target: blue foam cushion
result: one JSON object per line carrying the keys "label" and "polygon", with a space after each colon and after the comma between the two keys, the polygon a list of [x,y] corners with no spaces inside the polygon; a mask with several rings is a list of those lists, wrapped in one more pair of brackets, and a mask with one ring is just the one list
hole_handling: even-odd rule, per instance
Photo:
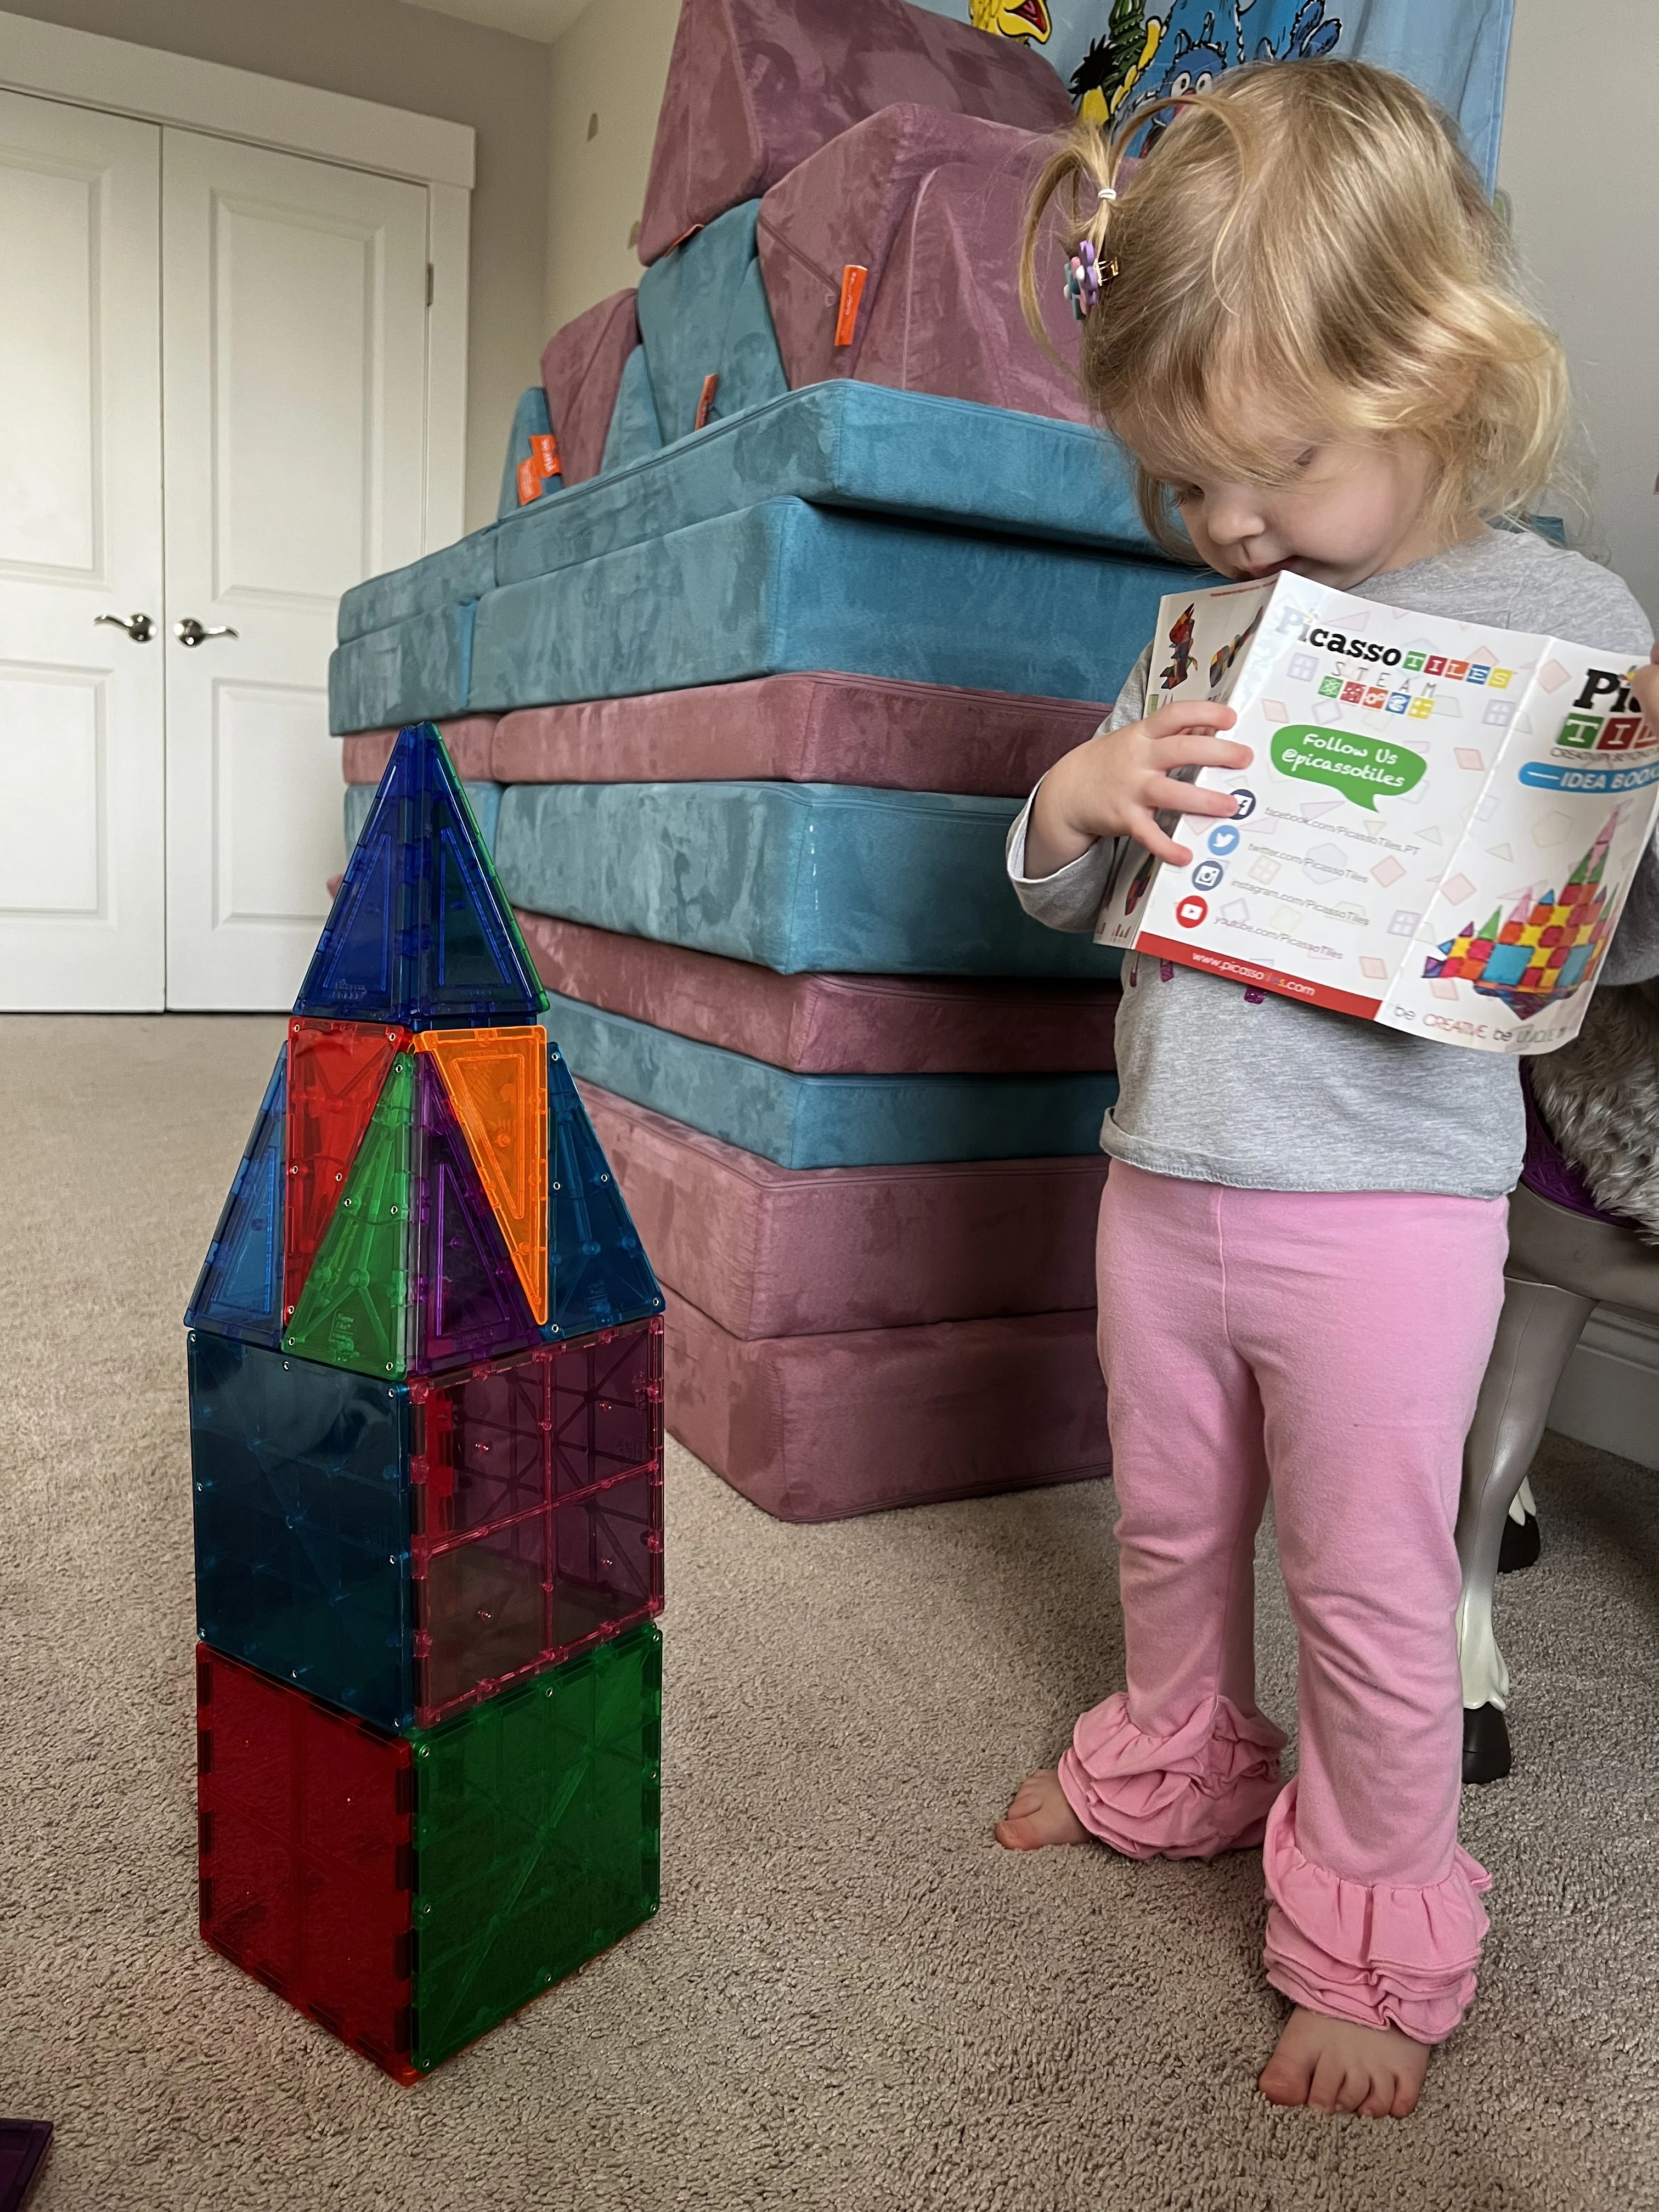
{"label": "blue foam cushion", "polygon": [[477,601],[469,600],[433,612],[418,614],[339,644],[329,662],[329,726],[336,733],[386,729],[430,720],[445,720],[466,713]]}
{"label": "blue foam cushion", "polygon": [[786,396],[789,391],[758,258],[750,262],[738,291],[726,326],[721,362],[708,419],[713,421],[744,414],[762,404]]}
{"label": "blue foam cushion", "polygon": [[[544,388],[538,384],[526,389],[517,404],[510,432],[498,501],[498,520],[517,514],[520,510],[518,472],[520,463],[535,458],[532,440],[536,434],[549,434],[552,429]],[[562,478],[556,476],[544,480],[544,497],[562,485]]]}
{"label": "blue foam cushion", "polygon": [[756,963],[781,971],[1110,978],[1120,958],[1085,936],[1047,930],[1024,914],[1007,884],[1003,858],[1006,833],[1019,806],[1016,800],[804,783],[684,783],[509,786],[501,799],[494,854],[501,885],[514,905],[580,922]]}
{"label": "blue foam cushion", "polygon": [[503,523],[347,592],[341,602],[338,634],[343,641],[514,583],[780,495],[824,505],[1101,547],[1158,558],[1140,522],[1128,478],[1115,450],[1084,426],[848,380],[820,384],[763,404],[664,450],[642,352],[637,348],[623,373],[601,476],[517,507]]}
{"label": "blue foam cushion", "polygon": [[[786,498],[714,519],[573,567],[499,588],[478,604],[470,706],[479,713],[703,685],[790,671],[831,671],[1030,695],[1109,701],[1117,692],[1153,627],[1158,600],[1182,575],[1168,567],[1024,540],[994,538],[872,518]],[[383,726],[395,717],[383,714],[343,728]]]}
{"label": "blue foam cushion", "polygon": [[639,328],[664,441],[672,443],[692,432],[707,377],[717,377],[712,402],[723,416],[787,392],[787,386],[761,276],[756,243],[759,202],[758,198],[726,210],[648,267],[640,283],[637,302]]}
{"label": "blue foam cushion", "polygon": [[[496,538],[496,581],[507,585],[776,496],[797,496],[821,504],[1099,546],[1160,560],[1140,520],[1130,479],[1117,450],[1086,426],[848,380],[792,392],[664,450],[653,416],[649,438],[630,436],[626,455],[607,446],[605,474],[524,509],[507,523]],[[640,354],[630,356],[611,428],[616,438],[634,370]]]}
{"label": "blue foam cushion", "polygon": [[[493,853],[503,787],[501,784],[486,781],[464,781],[461,786],[471,807],[485,848]],[[371,810],[379,786],[368,784],[347,785],[344,796],[344,850],[349,858]]]}
{"label": "blue foam cushion", "polygon": [[477,600],[493,588],[496,580],[495,525],[490,525],[417,562],[365,581],[341,596],[337,633],[343,642],[383,630],[415,615],[446,613],[452,607]]}
{"label": "blue foam cushion", "polygon": [[[624,362],[601,458],[600,476],[623,470],[650,459],[662,450],[664,441],[655,410],[646,358],[642,348],[636,347]],[[583,485],[571,488],[571,493],[587,489]]]}
{"label": "blue foam cushion", "polygon": [[543,1022],[576,1075],[792,1170],[1083,1155],[1097,1151],[1102,1118],[1118,1092],[1115,1076],[1097,1074],[1053,1077],[804,1076],[555,994]]}

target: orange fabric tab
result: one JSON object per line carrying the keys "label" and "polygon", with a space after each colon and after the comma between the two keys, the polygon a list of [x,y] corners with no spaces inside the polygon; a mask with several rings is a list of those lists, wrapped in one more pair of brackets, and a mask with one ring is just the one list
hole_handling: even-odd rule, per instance
{"label": "orange fabric tab", "polygon": [[538,473],[544,478],[561,474],[561,464],[556,438],[553,434],[532,434],[531,441],[532,457]]}
{"label": "orange fabric tab", "polygon": [[693,428],[698,431],[705,427],[710,417],[718,378],[717,373],[711,373],[704,378]]}
{"label": "orange fabric tab", "polygon": [[851,344],[854,333],[858,314],[868,273],[867,268],[860,264],[846,264],[843,269],[834,343],[836,347],[843,348]]}
{"label": "orange fabric tab", "polygon": [[420,1032],[416,1048],[433,1056],[538,1324],[545,1323],[549,1311],[547,1042],[544,1031],[536,1026]]}
{"label": "orange fabric tab", "polygon": [[529,503],[539,496],[543,487],[543,479],[532,459],[527,459],[518,464],[517,475],[518,500],[520,505]]}

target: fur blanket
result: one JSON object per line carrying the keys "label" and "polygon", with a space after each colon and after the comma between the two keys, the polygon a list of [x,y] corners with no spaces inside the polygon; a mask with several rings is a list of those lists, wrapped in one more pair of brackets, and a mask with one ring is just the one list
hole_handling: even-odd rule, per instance
{"label": "fur blanket", "polygon": [[1569,1044],[1531,1060],[1533,1093],[1550,1131],[1565,1157],[1581,1170],[1598,1206],[1628,1217],[1644,1242],[1659,1247],[1659,980],[1595,990],[1581,1034]]}

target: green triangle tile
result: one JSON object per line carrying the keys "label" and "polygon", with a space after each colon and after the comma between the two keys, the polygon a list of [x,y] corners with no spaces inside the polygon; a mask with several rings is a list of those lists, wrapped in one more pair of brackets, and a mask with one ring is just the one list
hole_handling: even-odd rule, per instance
{"label": "green triangle tile", "polygon": [[344,1188],[283,1340],[283,1350],[321,1363],[368,1374],[403,1377],[408,1366],[410,1218],[415,1073],[412,1055],[399,1053],[391,1067]]}

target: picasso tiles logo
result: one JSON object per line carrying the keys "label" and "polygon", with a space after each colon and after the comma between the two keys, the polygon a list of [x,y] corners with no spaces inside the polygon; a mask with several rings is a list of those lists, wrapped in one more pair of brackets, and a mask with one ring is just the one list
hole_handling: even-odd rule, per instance
{"label": "picasso tiles logo", "polygon": [[[1434,712],[1434,685],[1438,683],[1468,684],[1498,694],[1508,691],[1516,672],[1509,668],[1406,648],[1315,625],[1302,631],[1305,642],[1347,663],[1365,665],[1368,673],[1361,678],[1344,671],[1327,673],[1318,684],[1322,697],[1426,720]],[[1425,678],[1425,690],[1413,695],[1407,680],[1413,674]],[[1373,669],[1389,671],[1388,679],[1379,683]],[[1507,720],[1507,714],[1488,714],[1493,723]]]}
{"label": "picasso tiles logo", "polygon": [[1644,720],[1640,706],[1628,685],[1628,674],[1591,669],[1555,741],[1557,747],[1606,753],[1644,750],[1659,744],[1659,732]]}
{"label": "picasso tiles logo", "polygon": [[[1452,684],[1503,695],[1516,683],[1516,671],[1490,663],[1413,650],[1313,624],[1300,632],[1305,642],[1346,664],[1320,678],[1319,695],[1339,702],[1426,720],[1433,714],[1437,688]],[[1630,672],[1591,668],[1553,742],[1558,748],[1601,753],[1641,751],[1659,744],[1659,732],[1645,721],[1628,682]],[[1493,700],[1483,719],[1498,728],[1506,726],[1514,711],[1508,702]],[[1536,677],[1547,688],[1565,679],[1565,671],[1553,663]],[[1412,677],[1422,678],[1425,688],[1414,694],[1409,686]],[[1351,672],[1355,664],[1365,665],[1364,676]]]}

